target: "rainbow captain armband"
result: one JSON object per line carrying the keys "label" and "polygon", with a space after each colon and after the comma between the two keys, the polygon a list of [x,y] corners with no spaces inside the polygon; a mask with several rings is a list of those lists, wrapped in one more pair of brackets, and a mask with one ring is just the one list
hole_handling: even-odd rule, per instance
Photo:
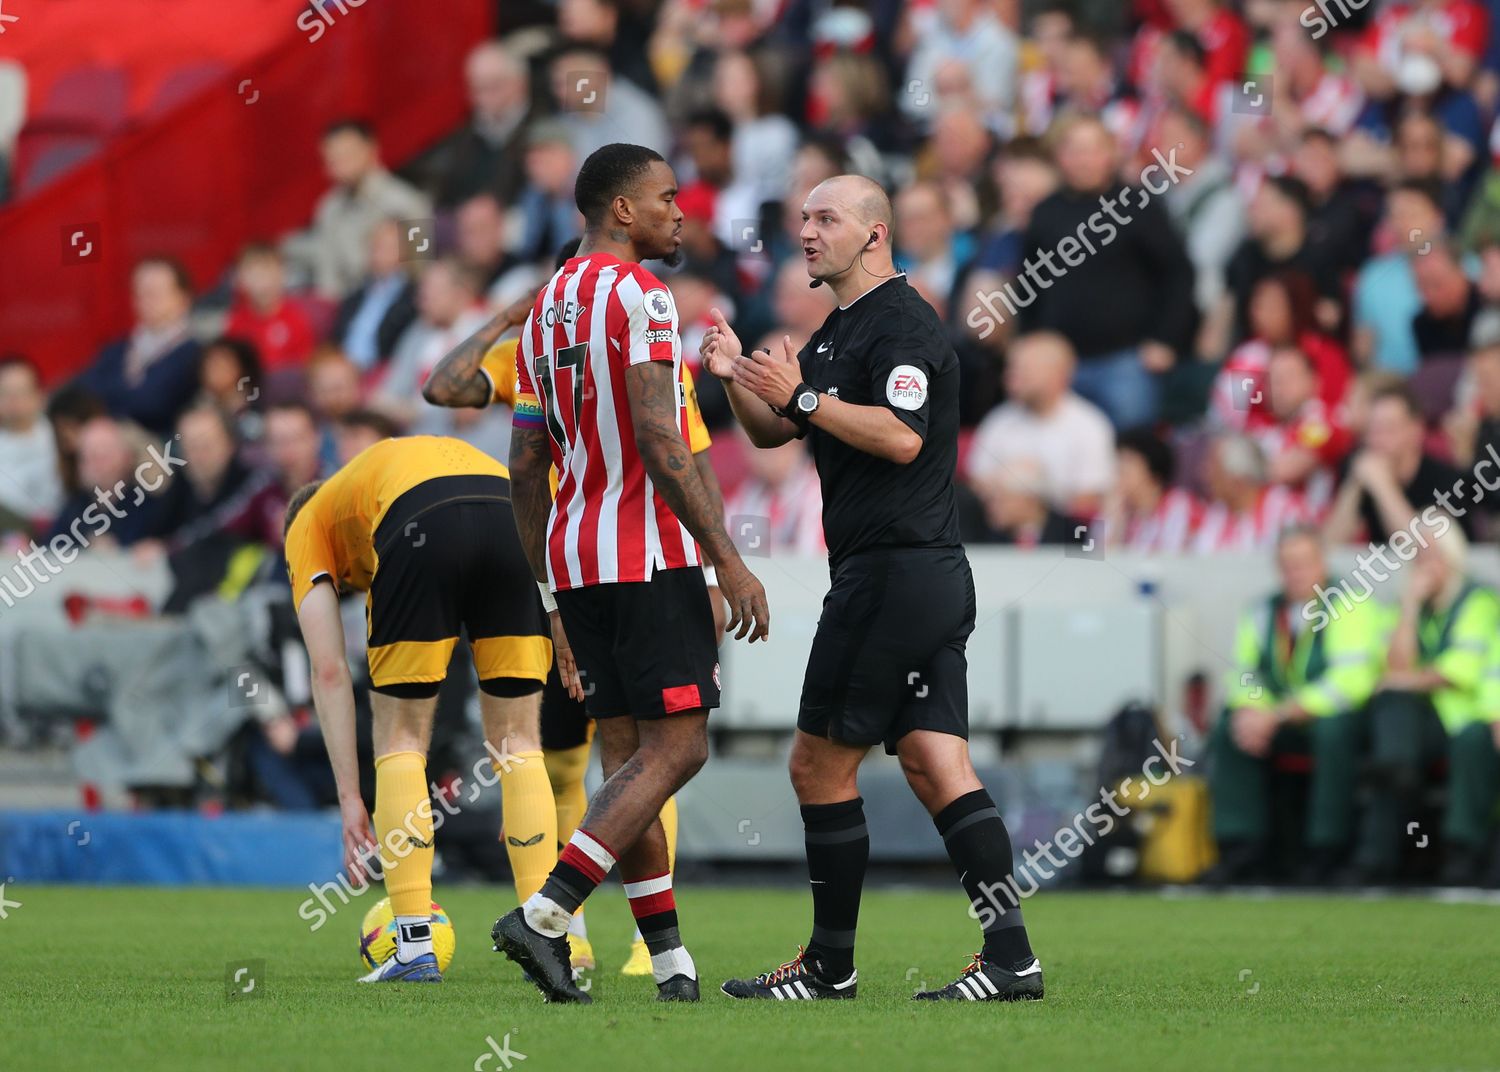
{"label": "rainbow captain armband", "polygon": [[545,415],[539,400],[532,394],[522,394],[517,397],[514,409],[513,424],[517,426],[541,428],[545,427]]}

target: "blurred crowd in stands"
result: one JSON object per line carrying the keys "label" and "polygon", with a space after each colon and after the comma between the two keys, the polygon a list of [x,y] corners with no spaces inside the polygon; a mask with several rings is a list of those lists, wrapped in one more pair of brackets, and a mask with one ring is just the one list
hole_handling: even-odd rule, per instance
{"label": "blurred crowd in stands", "polygon": [[[472,50],[463,71],[472,117],[428,153],[395,167],[357,116],[327,129],[321,147],[328,186],[304,230],[249,244],[217,284],[198,293],[171,260],[146,258],[131,273],[136,325],[45,397],[21,354],[7,357],[0,380],[0,455],[13,479],[0,486],[0,527],[44,532],[66,521],[152,437],[180,434],[193,459],[176,485],[111,534],[141,555],[177,554],[225,533],[276,547],[275,510],[291,488],[387,429],[459,435],[504,458],[508,414],[433,410],[419,400],[422,380],[450,347],[550,276],[557,248],[580,231],[570,185],[583,157],[621,137],[658,148],[678,169],[687,259],[670,277],[689,361],[716,305],[747,339],[804,341],[830,309],[829,291],[808,291],[797,238],[803,198],[820,179],[851,169],[879,177],[894,195],[898,264],[943,315],[964,371],[963,525],[967,541],[1029,546],[1095,536],[1112,546],[1168,554],[1268,548],[1288,523],[1320,524],[1337,543],[1382,539],[1492,450],[1500,430],[1500,177],[1488,150],[1500,91],[1499,21],[1480,0],[1374,3],[1342,13],[1288,0],[1142,0],[1129,4],[963,0],[825,7],[797,2],[560,0],[555,10]],[[787,546],[815,550],[816,485],[796,452],[749,472],[743,510],[784,517]],[[707,382],[703,401],[733,488],[747,473],[721,395]],[[1463,526],[1483,536],[1489,512],[1479,503]]]}
{"label": "blurred crowd in stands", "polygon": [[[1437,503],[1475,540],[1488,537],[1497,496],[1477,494],[1486,460],[1500,483],[1500,143],[1500,0],[868,0],[560,0],[502,11],[501,36],[475,47],[460,72],[472,106],[469,120],[416,160],[390,161],[359,116],[328,128],[320,145],[328,185],[303,230],[248,245],[216,284],[197,290],[169,258],[144,258],[130,274],[134,327],[46,392],[23,354],[0,359],[0,528],[15,543],[65,530],[103,491],[129,481],[147,443],[176,435],[183,470],[104,536],[142,559],[167,558],[176,582],[173,605],[277,573],[282,510],[290,493],[383,436],[411,432],[457,435],[505,459],[509,413],[431,408],[420,399],[423,380],[452,347],[552,275],[557,250],[581,230],[571,186],[580,162],[599,145],[623,139],[659,149],[679,175],[686,261],[676,271],[653,265],[673,289],[689,365],[716,306],[746,340],[803,344],[832,308],[831,292],[808,287],[798,237],[804,198],[820,180],[852,170],[878,178],[893,194],[897,264],[941,314],[964,374],[961,514],[965,541],[1029,547],[1098,538],[1108,546],[1164,555],[1273,549],[1288,526],[1343,544],[1381,543]],[[769,518],[772,552],[821,553],[818,482],[802,446],[748,451],[711,376],[698,377],[730,514]]]}

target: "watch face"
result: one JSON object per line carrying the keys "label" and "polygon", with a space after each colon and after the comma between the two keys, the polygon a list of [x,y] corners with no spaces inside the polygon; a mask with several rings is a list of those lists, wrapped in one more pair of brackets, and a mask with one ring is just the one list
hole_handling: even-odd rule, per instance
{"label": "watch face", "polygon": [[800,411],[804,413],[811,413],[815,411],[818,405],[818,397],[816,392],[811,391],[807,391],[800,394],[797,399],[797,406]]}

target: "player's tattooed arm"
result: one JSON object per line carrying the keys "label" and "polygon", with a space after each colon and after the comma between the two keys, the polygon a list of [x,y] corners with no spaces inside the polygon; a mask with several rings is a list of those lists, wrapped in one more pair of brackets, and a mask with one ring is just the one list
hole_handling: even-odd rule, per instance
{"label": "player's tattooed arm", "polygon": [[493,387],[481,368],[484,356],[505,331],[524,324],[533,304],[533,298],[522,298],[498,314],[444,357],[433,370],[423,388],[423,396],[429,404],[458,408],[487,406],[492,399]]}
{"label": "player's tattooed arm", "polygon": [[676,372],[670,363],[650,361],[629,366],[624,375],[637,448],[651,480],[673,511],[706,552],[719,572],[720,590],[730,604],[729,631],[737,629],[737,640],[749,633],[751,641],[768,636],[769,616],[763,587],[746,567],[724,526],[721,501],[705,485],[679,425]]}
{"label": "player's tattooed arm", "polygon": [[548,580],[546,560],[546,526],[551,507],[550,472],[551,458],[547,429],[517,425],[512,431],[509,459],[513,513],[522,544],[535,579],[540,583]]}

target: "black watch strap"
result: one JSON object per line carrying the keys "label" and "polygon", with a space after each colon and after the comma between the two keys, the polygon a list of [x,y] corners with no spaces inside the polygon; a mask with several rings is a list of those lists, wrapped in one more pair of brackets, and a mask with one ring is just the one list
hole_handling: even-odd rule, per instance
{"label": "black watch strap", "polygon": [[785,416],[793,422],[801,431],[806,432],[810,425],[810,419],[808,414],[802,412],[797,405],[797,400],[806,392],[820,393],[805,382],[801,382],[797,386],[785,408]]}

